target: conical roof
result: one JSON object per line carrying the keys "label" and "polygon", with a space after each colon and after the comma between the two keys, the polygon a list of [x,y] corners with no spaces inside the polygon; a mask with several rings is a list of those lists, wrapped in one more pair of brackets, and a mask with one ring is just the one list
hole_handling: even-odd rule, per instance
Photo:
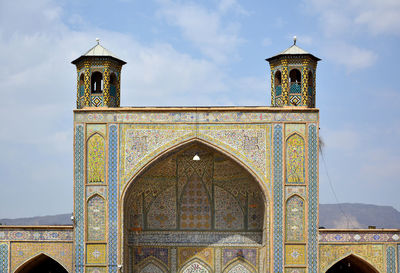
{"label": "conical roof", "polygon": [[97,44],[86,52],[85,54],[76,59],[77,60],[72,61],[73,64],[75,64],[85,57],[110,57],[118,61],[123,65],[124,64],[126,64],[126,62],[120,59],[116,56],[110,51],[101,45],[98,39],[95,40],[97,40]]}
{"label": "conical roof", "polygon": [[268,61],[270,61],[274,59],[282,56],[293,55],[307,55],[313,58],[317,61],[322,60],[317,57],[306,51],[296,45],[296,38],[294,38],[294,44],[290,47],[287,49],[276,55],[266,59]]}

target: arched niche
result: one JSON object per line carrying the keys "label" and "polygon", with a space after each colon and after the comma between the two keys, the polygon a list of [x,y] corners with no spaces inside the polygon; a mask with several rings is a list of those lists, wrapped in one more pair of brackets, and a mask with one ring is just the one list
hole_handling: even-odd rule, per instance
{"label": "arched niche", "polygon": [[[163,155],[149,165],[130,182],[123,196],[122,221],[123,239],[122,250],[126,269],[132,258],[130,249],[137,247],[146,247],[156,244],[160,247],[189,246],[196,246],[196,237],[200,234],[210,234],[209,238],[202,237],[204,241],[197,243],[202,246],[207,245],[217,246],[235,239],[244,246],[263,247],[269,235],[269,213],[268,199],[259,183],[250,172],[228,155],[198,141],[192,141],[176,148]],[[199,154],[200,160],[192,160],[195,154]]]}
{"label": "arched niche", "polygon": [[351,254],[347,256],[338,261],[329,268],[326,272],[327,273],[379,273],[379,271],[373,267],[370,263],[363,259],[353,254]]}
{"label": "arched niche", "polygon": [[106,241],[106,202],[104,198],[98,194],[94,194],[88,199],[87,204],[87,241]]}
{"label": "arched niche", "polygon": [[68,273],[68,271],[59,263],[55,260],[49,256],[43,253],[41,253],[25,262],[14,271],[14,273],[34,273],[51,272],[64,273]]}
{"label": "arched niche", "polygon": [[256,269],[244,260],[242,259],[236,259],[227,266],[226,267],[223,272],[224,273],[255,273],[257,272]]}
{"label": "arched niche", "polygon": [[192,260],[183,265],[180,271],[178,272],[183,273],[212,273],[213,271],[207,264],[200,260],[196,258]]}
{"label": "arched niche", "polygon": [[303,242],[305,237],[305,202],[303,198],[296,194],[295,194],[287,199],[286,204],[286,211],[285,215],[286,221],[285,230],[286,242]]}
{"label": "arched niche", "polygon": [[294,133],[288,137],[286,141],[286,183],[291,184],[305,184],[305,143],[304,139],[299,133]]}
{"label": "arched niche", "polygon": [[104,137],[98,133],[94,133],[88,138],[87,145],[87,183],[104,183],[105,181],[106,145]]}
{"label": "arched niche", "polygon": [[164,264],[158,260],[152,257],[150,257],[139,264],[137,272],[140,273],[166,273],[169,271],[168,270]]}

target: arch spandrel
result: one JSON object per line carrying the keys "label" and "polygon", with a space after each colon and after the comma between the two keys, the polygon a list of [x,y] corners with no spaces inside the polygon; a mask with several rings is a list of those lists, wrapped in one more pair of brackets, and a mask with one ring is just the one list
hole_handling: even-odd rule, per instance
{"label": "arch spandrel", "polygon": [[350,254],[332,263],[330,267],[326,270],[326,273],[335,272],[337,272],[337,270],[342,270],[339,266],[345,266],[351,268],[350,272],[365,273],[379,273],[379,271],[370,263],[365,259],[355,254]]}
{"label": "arch spandrel", "polygon": [[68,263],[67,264],[59,259],[54,255],[49,253],[49,251],[41,251],[34,254],[27,258],[25,257],[22,261],[15,265],[13,264],[12,263],[11,272],[16,273],[21,273],[25,272],[27,268],[31,267],[32,265],[37,266],[44,261],[49,260],[53,262],[59,266],[59,269],[65,270],[65,272],[72,272],[72,268],[70,267]]}
{"label": "arch spandrel", "polygon": [[246,168],[256,177],[258,181],[262,181],[262,187],[270,192],[271,188],[271,127],[268,123],[263,125],[248,125],[237,128],[233,125],[210,126],[204,125],[167,125],[163,126],[149,125],[130,125],[122,126],[121,132],[120,149],[120,184],[121,197],[123,197],[129,183],[147,166],[170,151],[180,146],[192,141],[198,141],[206,144],[226,154]]}
{"label": "arch spandrel", "polygon": [[386,272],[385,268],[385,264],[386,260],[384,259],[385,255],[385,249],[384,245],[365,244],[353,245],[324,245],[319,245],[319,267],[319,271],[324,273],[328,271],[333,265],[347,257],[352,255],[364,261],[373,267],[379,272]]}

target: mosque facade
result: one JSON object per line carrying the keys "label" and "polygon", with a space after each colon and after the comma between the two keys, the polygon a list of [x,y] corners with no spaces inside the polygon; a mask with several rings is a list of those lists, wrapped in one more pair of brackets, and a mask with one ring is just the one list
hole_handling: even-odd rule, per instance
{"label": "mosque facade", "polygon": [[353,229],[349,230],[318,229],[318,205],[319,109],[315,108],[317,63],[320,59],[298,47],[295,43],[288,49],[268,59],[271,73],[271,107],[120,107],[121,73],[124,62],[98,43],[86,53],[72,62],[77,67],[77,108],[74,112],[74,201],[73,226],[0,226],[0,273],[66,272],[71,273],[249,273],[269,272],[292,273],[378,272],[399,273],[400,230]]}

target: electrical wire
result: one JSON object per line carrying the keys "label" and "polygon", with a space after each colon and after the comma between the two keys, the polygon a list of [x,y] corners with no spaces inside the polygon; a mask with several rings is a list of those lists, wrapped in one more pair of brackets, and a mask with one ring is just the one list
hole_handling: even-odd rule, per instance
{"label": "electrical wire", "polygon": [[347,228],[350,228],[350,220],[346,213],[344,211],[340,203],[336,193],[334,189],[333,184],[330,177],[327,166],[326,162],[322,149],[320,149],[320,152],[324,168],[326,176],[327,176],[329,184],[331,191],[332,192],[337,204],[338,204],[339,208],[340,211],[345,218],[346,220],[346,224]]}

